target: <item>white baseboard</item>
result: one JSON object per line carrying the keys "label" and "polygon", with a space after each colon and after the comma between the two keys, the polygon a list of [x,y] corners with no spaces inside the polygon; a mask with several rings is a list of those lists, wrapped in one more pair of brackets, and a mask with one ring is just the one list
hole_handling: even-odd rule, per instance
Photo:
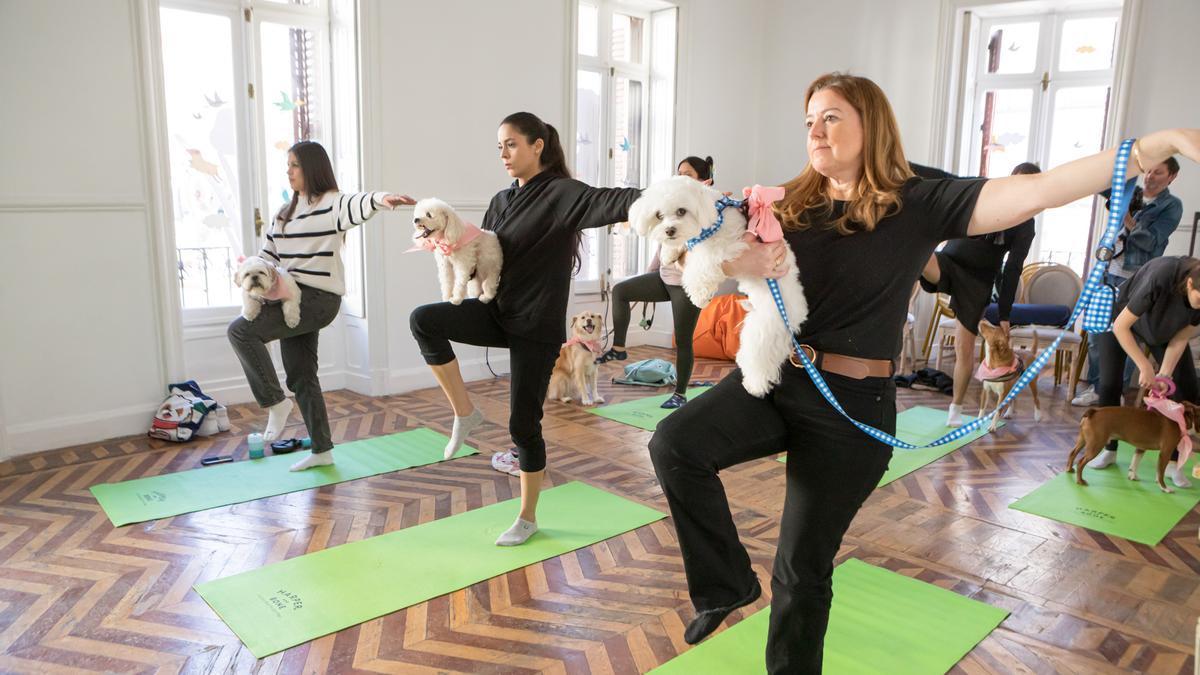
{"label": "white baseboard", "polygon": [[[437,386],[437,382],[428,366],[423,366],[393,370],[389,373],[386,394],[402,393]],[[460,367],[464,381],[469,382],[493,377],[484,358],[460,361]],[[491,369],[499,375],[507,375],[510,367],[508,352],[504,350],[490,356]]]}
{"label": "white baseboard", "polygon": [[49,419],[31,423],[11,425],[6,428],[8,447],[0,447],[0,460],[9,459],[22,455],[58,448],[95,442],[120,437],[146,433],[161,400],[155,400],[142,404],[116,409],[91,412],[86,414]]}

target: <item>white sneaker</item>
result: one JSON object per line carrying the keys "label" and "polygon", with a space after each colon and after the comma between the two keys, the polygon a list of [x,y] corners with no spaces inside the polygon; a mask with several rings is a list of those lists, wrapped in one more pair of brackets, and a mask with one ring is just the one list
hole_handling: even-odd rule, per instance
{"label": "white sneaker", "polygon": [[515,476],[519,476],[521,472],[517,455],[511,450],[502,452],[494,453],[491,458],[492,467],[499,472]]}
{"label": "white sneaker", "polygon": [[963,425],[964,423],[962,416],[962,406],[960,405],[950,404],[947,419],[946,426],[951,427],[958,427]]}
{"label": "white sneaker", "polygon": [[1086,407],[1096,405],[1099,400],[1098,394],[1093,387],[1090,387],[1071,400],[1070,405],[1078,407]]}
{"label": "white sneaker", "polygon": [[1102,450],[1092,461],[1087,464],[1088,467],[1096,469],[1101,469],[1109,467],[1115,463],[1117,456],[1117,452],[1108,450]]}

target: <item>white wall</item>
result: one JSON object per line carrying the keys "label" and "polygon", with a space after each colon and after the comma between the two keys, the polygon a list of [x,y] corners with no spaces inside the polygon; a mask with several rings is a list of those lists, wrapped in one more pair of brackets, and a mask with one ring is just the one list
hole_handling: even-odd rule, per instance
{"label": "white wall", "polygon": [[126,0],[98,0],[94,2],[0,0],[0,148],[0,294],[0,399],[3,403],[0,458],[38,449],[107,438],[144,428],[161,397],[165,371],[159,318],[154,235],[143,154],[142,114],[135,14]]}
{"label": "white wall", "polygon": [[[1123,129],[1123,136],[1134,136],[1161,129],[1175,127],[1194,127],[1200,125],[1200,80],[1195,71],[1196,64],[1200,62],[1200,44],[1195,33],[1200,26],[1200,3],[1193,0],[1143,0],[1139,19],[1128,116]],[[1200,210],[1200,166],[1182,159],[1180,174],[1170,187],[1171,192],[1183,201],[1183,217],[1180,227],[1171,238],[1167,251],[1170,255],[1187,255],[1190,242],[1194,213]]]}

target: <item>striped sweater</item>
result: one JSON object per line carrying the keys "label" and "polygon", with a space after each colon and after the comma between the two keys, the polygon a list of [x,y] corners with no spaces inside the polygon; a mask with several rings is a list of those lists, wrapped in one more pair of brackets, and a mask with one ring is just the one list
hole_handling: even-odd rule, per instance
{"label": "striped sweater", "polygon": [[341,295],[346,294],[342,250],[346,231],[363,223],[372,216],[381,205],[386,192],[352,193],[328,192],[313,204],[300,200],[290,220],[282,223],[278,216],[273,220],[262,249],[263,257],[275,261],[290,272],[298,283]]}

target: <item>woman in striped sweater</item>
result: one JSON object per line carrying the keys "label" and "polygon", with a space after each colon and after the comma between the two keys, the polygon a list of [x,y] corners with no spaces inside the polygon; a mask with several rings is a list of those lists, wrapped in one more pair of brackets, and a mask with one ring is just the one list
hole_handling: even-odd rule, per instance
{"label": "woman in striped sweater", "polygon": [[294,329],[285,324],[280,303],[267,304],[253,322],[238,316],[229,326],[228,337],[241,363],[256,401],[270,412],[264,440],[273,441],[281,434],[293,406],[282,390],[265,344],[278,339],[289,390],[294,392],[312,442],[312,455],[292,465],[292,472],[333,463],[332,442],[326,408],[318,376],[318,332],[336,318],[345,289],[342,253],[346,231],[365,222],[381,207],[392,208],[416,203],[410,196],[376,192],[347,194],[339,191],[331,162],[324,148],[314,141],[301,141],[289,148],[287,177],[294,197],[273,219],[260,255],[286,269],[301,287],[301,319]]}

